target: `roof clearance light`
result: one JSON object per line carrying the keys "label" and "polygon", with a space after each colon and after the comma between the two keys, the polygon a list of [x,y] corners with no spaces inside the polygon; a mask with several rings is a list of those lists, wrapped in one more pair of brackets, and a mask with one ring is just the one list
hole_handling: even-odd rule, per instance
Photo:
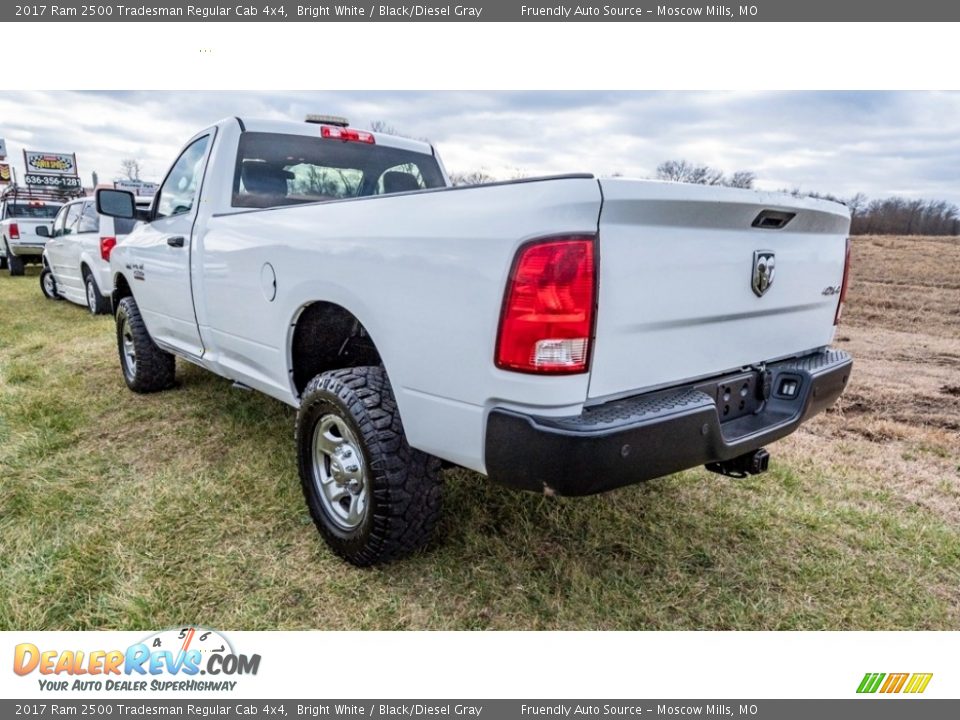
{"label": "roof clearance light", "polygon": [[348,141],[375,144],[374,135],[369,132],[357,130],[351,128],[323,125],[321,128],[321,137],[331,139],[338,139],[346,142]]}
{"label": "roof clearance light", "polygon": [[305,120],[307,123],[331,125],[345,127],[349,125],[349,121],[344,117],[332,115],[314,114],[307,114]]}

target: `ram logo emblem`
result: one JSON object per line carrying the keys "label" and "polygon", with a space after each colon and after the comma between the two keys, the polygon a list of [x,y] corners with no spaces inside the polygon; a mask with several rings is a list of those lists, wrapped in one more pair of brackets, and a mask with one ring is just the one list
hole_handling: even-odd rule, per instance
{"label": "ram logo emblem", "polygon": [[763,296],[772,285],[775,274],[775,252],[767,250],[755,250],[753,256],[752,283],[752,290],[758,297]]}

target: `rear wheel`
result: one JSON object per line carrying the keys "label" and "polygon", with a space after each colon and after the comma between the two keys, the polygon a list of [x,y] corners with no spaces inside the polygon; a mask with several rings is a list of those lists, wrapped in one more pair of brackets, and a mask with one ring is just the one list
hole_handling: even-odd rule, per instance
{"label": "rear wheel", "polygon": [[389,382],[382,367],[360,367],[320,373],[306,386],[298,415],[296,433],[299,468],[305,499],[317,528],[333,551],[352,564],[366,566],[387,562],[409,555],[428,543],[441,513],[442,483],[439,460],[408,446]]}
{"label": "rear wheel", "polygon": [[23,276],[25,272],[25,264],[23,259],[12,254],[7,250],[7,261],[8,271],[10,276]]}
{"label": "rear wheel", "polygon": [[40,275],[39,280],[41,289],[45,297],[52,300],[59,300],[60,298],[58,293],[55,279],[52,272],[49,268],[44,267]]}
{"label": "rear wheel", "polygon": [[109,302],[100,292],[92,273],[88,270],[85,276],[85,287],[88,310],[94,315],[106,314],[110,311]]}
{"label": "rear wheel", "polygon": [[132,295],[122,299],[118,305],[116,319],[118,349],[124,378],[129,388],[135,392],[148,393],[164,390],[173,386],[175,377],[175,357],[159,348],[152,340],[143,321],[136,303]]}

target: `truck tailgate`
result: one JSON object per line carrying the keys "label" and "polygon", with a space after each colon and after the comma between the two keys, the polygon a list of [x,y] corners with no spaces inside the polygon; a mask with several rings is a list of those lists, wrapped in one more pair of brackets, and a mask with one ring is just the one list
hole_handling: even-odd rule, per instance
{"label": "truck tailgate", "polygon": [[[705,377],[767,361],[794,356],[830,344],[843,271],[850,213],[840,204],[773,193],[693,185],[613,179],[600,181],[603,197],[599,228],[599,284],[596,332],[588,397],[592,400],[620,396]],[[753,290],[756,264],[771,265],[775,268],[769,287]],[[774,227],[790,214],[794,214],[781,228]],[[758,220],[767,227],[753,226]]]}
{"label": "truck tailgate", "polygon": [[7,220],[8,224],[14,223],[17,224],[19,239],[10,239],[11,244],[38,246],[42,246],[46,244],[46,238],[37,234],[36,229],[41,226],[46,226],[51,229],[53,224],[53,219],[23,218],[14,217]]}

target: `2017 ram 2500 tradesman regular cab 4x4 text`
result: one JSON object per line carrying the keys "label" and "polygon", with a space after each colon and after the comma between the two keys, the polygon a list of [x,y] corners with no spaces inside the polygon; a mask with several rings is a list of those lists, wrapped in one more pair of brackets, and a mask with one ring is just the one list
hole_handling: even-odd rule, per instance
{"label": "2017 ram 2500 tradesman regular cab 4x4 text", "polygon": [[763,445],[786,435],[839,397],[852,371],[849,355],[829,348],[843,300],[847,272],[849,213],[842,204],[754,191],[575,175],[453,188],[429,143],[351,129],[331,120],[318,125],[229,118],[201,132],[188,142],[163,182],[149,212],[137,211],[130,193],[101,189],[97,198],[100,213],[143,220],[111,253],[119,355],[126,383],[138,393],[171,387],[176,355],[298,408],[296,442],[302,486],[311,515],[332,549],[354,564],[373,564],[411,552],[426,543],[441,511],[441,460],[475,470],[508,485],[551,494],[590,494],[702,464],[733,475],[765,469]]}

